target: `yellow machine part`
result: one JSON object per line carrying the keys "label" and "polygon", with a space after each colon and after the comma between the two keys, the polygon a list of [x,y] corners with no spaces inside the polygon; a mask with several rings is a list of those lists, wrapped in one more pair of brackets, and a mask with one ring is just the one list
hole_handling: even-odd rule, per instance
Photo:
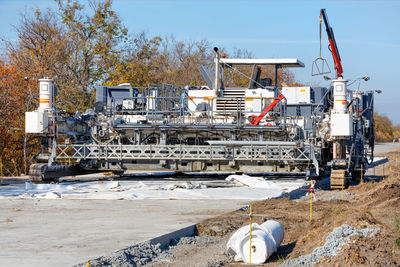
{"label": "yellow machine part", "polygon": [[340,170],[331,170],[330,183],[330,188],[333,189],[344,189],[346,184],[345,181],[345,175],[346,171],[344,170]]}

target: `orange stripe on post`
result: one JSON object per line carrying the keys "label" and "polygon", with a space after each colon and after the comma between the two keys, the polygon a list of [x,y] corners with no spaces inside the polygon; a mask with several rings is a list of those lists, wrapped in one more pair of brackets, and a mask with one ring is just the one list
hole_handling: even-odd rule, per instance
{"label": "orange stripe on post", "polygon": [[42,103],[50,103],[50,100],[48,99],[40,99],[39,102]]}

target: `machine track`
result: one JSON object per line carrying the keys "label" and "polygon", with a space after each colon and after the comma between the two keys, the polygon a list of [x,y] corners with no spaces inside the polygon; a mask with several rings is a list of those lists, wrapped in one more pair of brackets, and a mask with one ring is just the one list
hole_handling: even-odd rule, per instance
{"label": "machine track", "polygon": [[87,173],[87,171],[81,169],[79,165],[60,165],[50,166],[46,163],[38,163],[30,166],[29,173],[29,178],[31,182],[38,183],[46,183],[53,182],[57,181],[60,177],[64,176],[68,176]]}
{"label": "machine track", "polygon": [[44,172],[45,174],[47,168],[47,164],[45,163],[37,163],[39,164],[34,164],[30,166],[29,171],[29,180],[32,182],[36,183],[45,182],[44,176]]}
{"label": "machine track", "polygon": [[331,170],[330,183],[330,188],[333,189],[344,189],[347,185],[348,182],[345,176],[346,172],[346,170],[341,169],[337,169],[335,170]]}

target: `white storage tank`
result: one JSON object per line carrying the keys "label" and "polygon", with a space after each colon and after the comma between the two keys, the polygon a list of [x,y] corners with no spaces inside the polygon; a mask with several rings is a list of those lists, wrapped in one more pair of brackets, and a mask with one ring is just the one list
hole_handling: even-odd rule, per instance
{"label": "white storage tank", "polygon": [[43,78],[44,79],[39,79],[40,92],[39,105],[39,110],[43,111],[47,110],[51,110],[53,101],[53,96],[54,90],[53,79]]}
{"label": "white storage tank", "polygon": [[347,80],[342,79],[344,78],[339,77],[337,80],[332,80],[333,87],[334,93],[333,91],[334,99],[334,105],[333,109],[335,113],[340,113],[342,114],[347,113]]}

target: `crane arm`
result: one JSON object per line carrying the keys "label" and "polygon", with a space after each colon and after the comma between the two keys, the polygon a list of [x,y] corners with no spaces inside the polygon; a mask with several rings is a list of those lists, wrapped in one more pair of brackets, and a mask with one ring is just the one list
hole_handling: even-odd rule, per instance
{"label": "crane arm", "polygon": [[341,64],[341,60],[339,52],[334,35],[333,30],[329,23],[327,15],[325,9],[321,9],[321,14],[323,18],[325,25],[331,50],[331,51],[335,65],[335,68],[337,72],[337,78],[341,77],[343,72],[343,69]]}

